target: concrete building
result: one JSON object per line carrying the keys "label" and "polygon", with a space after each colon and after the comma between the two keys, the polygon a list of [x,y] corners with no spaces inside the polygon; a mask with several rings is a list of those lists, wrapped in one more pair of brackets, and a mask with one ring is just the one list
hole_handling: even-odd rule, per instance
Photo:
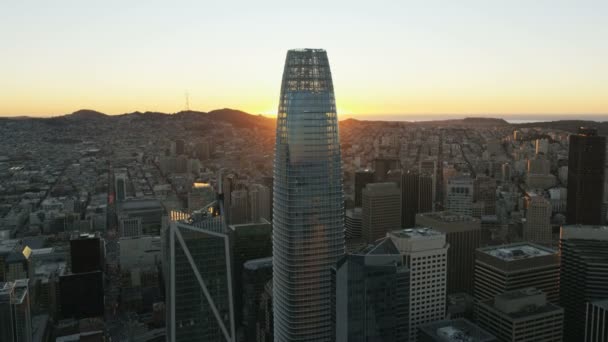
{"label": "concrete building", "polygon": [[586,303],[585,335],[584,342],[603,342],[608,341],[608,299]]}
{"label": "concrete building", "polygon": [[125,217],[119,218],[119,222],[120,236],[123,237],[134,237],[142,235],[143,231],[140,217],[134,217],[132,218]]}
{"label": "concrete building", "polygon": [[236,190],[232,191],[231,198],[231,203],[229,212],[230,214],[230,224],[244,224],[250,222],[250,211],[248,194],[247,190]]}
{"label": "concrete building", "polygon": [[376,240],[385,236],[387,232],[395,229],[401,227],[401,190],[393,183],[369,183],[362,192],[362,236],[368,243],[372,243]]}
{"label": "concrete building", "polygon": [[526,198],[526,220],[523,229],[523,237],[524,241],[532,242],[547,245],[552,245],[552,233],[551,218],[552,210],[551,203],[546,199],[540,195],[539,195],[530,192]]}
{"label": "concrete building", "polygon": [[156,266],[161,263],[161,238],[158,236],[140,236],[136,237],[119,238],[119,260],[120,266],[123,271],[127,271],[136,268],[141,268],[143,269]]}
{"label": "concrete building", "polygon": [[156,199],[131,199],[119,204],[118,211],[118,216],[121,218],[140,218],[142,229],[142,233],[146,235],[159,235],[162,222],[162,218],[165,213],[165,211],[160,201]]}
{"label": "concrete building", "polygon": [[419,328],[418,338],[418,342],[498,342],[495,336],[466,319],[462,318],[457,319],[437,321],[423,326]]}
{"label": "concrete building", "polygon": [[447,293],[452,294],[460,292],[465,292],[472,295],[474,286],[475,256],[475,250],[480,247],[482,233],[480,220],[470,216],[466,216],[453,213],[447,211],[439,212],[424,213],[416,215],[416,226],[428,227],[445,234],[446,240],[450,247],[448,251],[447,265]]}
{"label": "concrete building", "polygon": [[391,243],[398,252],[404,256],[405,264],[410,271],[409,278],[409,298],[408,329],[409,341],[416,342],[418,327],[431,322],[444,319],[446,310],[447,272],[447,252],[449,247],[444,234],[432,229],[426,228],[420,228],[399,230],[388,233],[383,243]]}
{"label": "concrete building", "polygon": [[558,251],[530,243],[525,243],[486,247],[477,249],[475,264],[475,279],[474,296],[477,302],[492,298],[496,295],[529,287],[535,287],[545,292],[549,301],[557,304],[559,296],[559,285],[560,261]]}
{"label": "concrete building", "polygon": [[271,197],[270,189],[262,184],[252,184],[249,189],[250,218],[250,222],[256,223],[263,219],[267,221],[271,221],[271,212],[272,208]]}
{"label": "concrete building", "polygon": [[562,226],[561,233],[560,249],[561,257],[560,291],[560,304],[566,311],[564,333],[565,341],[580,341],[584,340],[585,318],[585,303],[608,298],[608,226],[575,225]]}
{"label": "concrete building", "polygon": [[451,177],[447,182],[446,203],[445,208],[449,211],[458,214],[470,216],[472,215],[472,207],[474,196],[474,186],[473,181],[469,175],[465,175]]}
{"label": "concrete building", "polygon": [[495,179],[487,176],[478,176],[474,181],[474,202],[482,203],[481,207],[483,208],[481,215],[494,215],[496,212],[496,193],[497,187]]}
{"label": "concrete building", "polygon": [[526,288],[504,293],[478,303],[478,321],[481,326],[497,337],[498,341],[505,342],[531,341],[562,342],[562,329],[564,321],[564,310],[560,307],[547,301],[546,294],[534,288]]}

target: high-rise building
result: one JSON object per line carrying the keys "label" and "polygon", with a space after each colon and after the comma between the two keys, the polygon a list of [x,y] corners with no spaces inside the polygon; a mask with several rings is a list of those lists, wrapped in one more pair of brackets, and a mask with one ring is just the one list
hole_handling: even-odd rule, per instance
{"label": "high-rise building", "polygon": [[131,199],[120,203],[118,211],[118,216],[122,218],[141,218],[142,233],[146,235],[159,235],[162,222],[162,218],[165,214],[165,211],[160,201],[156,199]]}
{"label": "high-rise building", "polygon": [[344,253],[344,197],[342,183],[341,156],[338,131],[338,122],[330,68],[326,52],[319,49],[288,50],[285,64],[277,122],[274,173],[273,238],[273,270],[274,339],[281,342],[300,341],[333,341],[332,311],[331,269]]}
{"label": "high-rise building", "polygon": [[474,280],[475,250],[480,247],[482,233],[480,220],[472,217],[444,211],[440,212],[421,213],[416,215],[416,225],[426,227],[432,228],[446,235],[446,240],[450,246],[448,250],[447,267],[447,294],[453,294],[461,292],[465,292],[472,295],[474,286]]}
{"label": "high-rise building", "polygon": [[0,240],[0,282],[16,281],[17,279],[30,278],[33,270],[30,264],[31,258],[32,250],[20,240],[13,239],[11,240]]}
{"label": "high-rise building", "polygon": [[444,320],[430,323],[419,328],[418,342],[498,342],[495,336],[466,319],[462,318],[450,320]]}
{"label": "high-rise building", "polygon": [[369,183],[362,192],[362,236],[369,244],[385,236],[387,232],[397,229],[401,227],[401,192],[395,183]]}
{"label": "high-rise building", "polygon": [[179,139],[174,142],[175,144],[175,155],[179,156],[180,155],[184,155],[185,153],[185,141],[181,139]]}
{"label": "high-rise building", "polygon": [[372,163],[373,164],[374,174],[375,177],[374,182],[380,183],[381,182],[386,182],[389,171],[396,169],[399,169],[399,160],[392,158],[375,158]]}
{"label": "high-rise building", "polygon": [[474,188],[473,181],[469,175],[461,175],[459,176],[454,176],[447,181],[446,204],[445,206],[448,211],[458,214],[472,216],[472,207],[474,195]]}
{"label": "high-rise building", "polygon": [[564,333],[565,341],[582,341],[584,337],[585,303],[608,298],[608,226],[577,225],[562,226],[560,241],[561,263],[560,286],[560,305],[566,310]]}
{"label": "high-rise building", "polygon": [[191,216],[179,213],[171,213],[172,220],[165,236],[165,245],[168,250],[164,253],[164,263],[168,272],[166,277],[167,327],[168,340],[177,342],[188,341],[213,341],[236,342],[234,313],[232,300],[233,298],[229,235],[225,223],[221,202],[213,202],[206,208]]}
{"label": "high-rise building", "polygon": [[199,210],[207,205],[216,199],[216,195],[211,184],[207,183],[199,182],[194,182],[188,194],[188,210],[191,212]]}
{"label": "high-rise building", "polygon": [[242,322],[241,316],[243,309],[242,296],[237,295],[243,293],[243,284],[242,277],[245,263],[250,260],[271,257],[272,255],[272,225],[265,220],[260,221],[262,222],[247,224],[230,225],[229,230],[230,242],[232,257],[232,269],[234,289],[234,293],[237,294],[234,301],[235,315],[236,322]]}
{"label": "high-rise building", "polygon": [[477,249],[475,264],[475,279],[474,296],[477,302],[488,299],[492,299],[495,295],[528,287],[534,287],[545,292],[549,301],[557,304],[559,296],[559,283],[560,261],[558,252],[552,249],[529,243],[524,242],[507,245],[486,247]]}
{"label": "high-rise building", "polygon": [[433,210],[434,196],[434,190],[433,188],[434,180],[431,175],[422,174],[414,170],[408,170],[402,174],[401,182],[402,216],[402,226],[406,228],[414,227],[415,223],[415,218],[416,214],[424,212],[429,212]]}
{"label": "high-rise building", "polygon": [[94,271],[61,275],[59,281],[59,286],[60,312],[63,319],[80,319],[98,317],[104,316],[104,292],[103,273],[99,269]]}
{"label": "high-rise building", "polygon": [[608,341],[608,299],[591,302],[586,303],[585,337],[584,342],[603,342]]}
{"label": "high-rise building", "polygon": [[598,136],[596,129],[580,128],[578,134],[570,134],[569,141],[568,176],[567,209],[566,223],[571,224],[579,224],[594,225],[603,224],[602,210],[604,186],[606,151],[606,138],[603,136]]}
{"label": "high-rise building", "polygon": [[497,337],[499,341],[504,342],[533,341],[556,342],[562,342],[562,329],[564,321],[564,309],[547,301],[546,294],[534,288],[525,288],[497,295],[493,298],[482,301],[478,305],[478,321],[481,326]]}
{"label": "high-rise building", "polygon": [[552,210],[551,203],[542,196],[530,193],[526,198],[527,205],[526,214],[526,220],[523,229],[523,237],[524,241],[534,242],[545,245],[550,245],[552,242],[552,233],[551,218]]}
{"label": "high-rise building", "polygon": [[236,190],[231,193],[230,217],[229,222],[232,224],[244,224],[249,222],[250,214],[249,216],[250,211],[248,193],[246,190]]}
{"label": "high-rise building", "polygon": [[270,222],[271,216],[271,196],[269,188],[261,184],[251,184],[249,191],[249,198],[251,222],[258,222],[263,219]]}
{"label": "high-rise building", "polygon": [[424,160],[419,163],[419,168],[418,170],[421,175],[427,176],[430,180],[430,187],[431,187],[429,191],[431,195],[430,202],[431,200],[431,210],[426,210],[422,212],[428,211],[435,210],[435,206],[437,201],[437,183],[438,185],[437,179],[438,169],[436,160]]}
{"label": "high-rise building", "polygon": [[391,341],[406,341],[409,336],[408,332],[409,324],[408,318],[409,308],[409,270],[404,262],[403,257],[390,241],[385,239],[378,246],[371,246],[358,253],[344,256],[338,263],[333,278],[335,293],[336,316],[334,320],[336,325],[336,342]]}
{"label": "high-rise building", "polygon": [[0,341],[7,342],[32,342],[32,323],[30,298],[28,286],[28,279],[20,279],[13,282],[0,282]]}
{"label": "high-rise building", "polygon": [[260,313],[260,307],[266,284],[272,281],[272,257],[249,260],[243,264],[242,283],[242,292],[237,292],[235,292],[237,296],[241,293],[242,299],[241,325],[243,326],[245,341],[256,342],[257,324],[265,319]]}
{"label": "high-rise building", "polygon": [[483,215],[494,215],[496,212],[496,192],[497,188],[496,181],[494,178],[486,176],[478,176],[474,181],[474,201],[483,203]]}
{"label": "high-rise building", "polygon": [[418,327],[431,322],[444,319],[446,310],[447,252],[449,246],[446,242],[445,235],[435,230],[424,227],[425,228],[408,229],[393,231],[387,234],[388,235],[379,245],[385,243],[390,245],[403,256],[405,265],[410,270],[409,277],[409,310],[406,317],[408,324],[407,333],[411,342],[416,342]]}
{"label": "high-rise building", "polygon": [[124,171],[115,170],[114,176],[116,200],[119,202],[121,202],[125,200],[127,196],[127,189],[128,175],[125,169]]}
{"label": "high-rise building", "polygon": [[365,169],[365,170],[356,171],[355,174],[354,181],[355,191],[354,195],[355,207],[362,207],[362,191],[368,183],[374,183],[374,171]]}
{"label": "high-rise building", "polygon": [[123,218],[119,218],[119,222],[120,236],[123,237],[134,237],[142,235],[142,229],[141,218],[137,217],[129,218],[125,217]]}
{"label": "high-rise building", "polygon": [[70,249],[71,271],[74,273],[79,273],[97,271],[104,271],[105,253],[104,241],[99,234],[74,234],[70,240]]}
{"label": "high-rise building", "polygon": [[362,208],[356,208],[346,210],[345,219],[345,238],[350,239],[360,238],[362,235]]}

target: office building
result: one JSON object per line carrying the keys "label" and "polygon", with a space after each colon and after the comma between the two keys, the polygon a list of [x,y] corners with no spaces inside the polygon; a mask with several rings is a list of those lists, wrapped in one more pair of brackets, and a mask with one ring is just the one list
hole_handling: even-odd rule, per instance
{"label": "office building", "polygon": [[249,216],[250,210],[249,203],[248,194],[247,190],[234,190],[231,195],[230,218],[229,222],[232,224],[244,224],[249,222],[250,214]]}
{"label": "office building", "polygon": [[582,341],[584,337],[585,303],[608,298],[608,226],[579,225],[562,226],[560,241],[561,263],[560,286],[560,305],[566,310],[564,333],[564,340],[569,341]]}
{"label": "office building", "polygon": [[368,183],[373,183],[375,178],[374,171],[366,169],[364,170],[360,170],[355,172],[354,179],[354,185],[355,189],[354,195],[355,207],[362,207],[362,191]]}
{"label": "office building", "polygon": [[338,121],[331,74],[326,52],[318,49],[288,50],[285,64],[277,120],[274,171],[273,244],[273,268],[274,340],[283,342],[300,341],[332,341],[331,269],[344,253],[344,197],[342,183],[341,157],[338,130]]}
{"label": "office building", "polygon": [[485,247],[476,250],[475,258],[474,296],[477,302],[488,299],[492,299],[495,295],[528,287],[534,287],[544,292],[550,302],[557,303],[559,295],[559,285],[560,261],[558,251],[530,243],[523,242],[506,245]]}
{"label": "office building", "polygon": [[229,233],[232,258],[232,272],[234,293],[237,294],[234,300],[235,316],[236,323],[242,321],[243,304],[242,299],[244,297],[237,295],[243,293],[243,287],[244,283],[242,280],[244,269],[244,264],[248,261],[256,259],[272,257],[272,225],[263,219],[261,222],[248,224],[230,225],[228,229]]}
{"label": "office building", "polygon": [[202,182],[194,182],[188,194],[188,210],[191,212],[199,210],[216,199],[216,195],[211,184]]}
{"label": "office building", "polygon": [[261,184],[251,184],[249,191],[249,203],[251,207],[250,210],[250,221],[254,223],[259,222],[262,220],[271,221],[271,194],[269,188]]}
{"label": "office building", "polygon": [[401,192],[395,183],[369,183],[362,192],[362,236],[365,241],[371,243],[385,236],[387,232],[397,229],[401,227]]}
{"label": "office building", "polygon": [[125,217],[119,218],[119,222],[120,236],[123,237],[134,237],[142,235],[143,231],[142,229],[141,218],[137,217],[130,218]]}
{"label": "office building", "polygon": [[345,219],[345,237],[348,239],[362,238],[362,208],[356,208],[346,210]]}
{"label": "office building", "polygon": [[28,279],[20,279],[12,282],[0,282],[0,341],[13,342],[32,342],[32,323],[30,298],[28,286]]}
{"label": "office building", "polygon": [[472,295],[474,286],[474,280],[475,250],[480,247],[482,233],[480,220],[470,216],[466,216],[453,213],[446,211],[441,212],[436,212],[417,214],[415,222],[417,226],[429,227],[446,235],[446,240],[449,245],[447,263],[447,294],[453,294],[461,292],[465,292]]}
{"label": "office building", "polygon": [[374,182],[379,183],[387,181],[387,177],[388,173],[392,170],[399,169],[399,160],[392,158],[375,158],[372,162],[373,167],[374,171]]}
{"label": "office building", "polygon": [[484,203],[482,206],[483,210],[482,215],[494,215],[496,212],[496,192],[497,188],[496,181],[494,178],[486,176],[478,176],[474,181],[474,202]]}
{"label": "office building", "polygon": [[478,305],[478,322],[482,327],[497,337],[498,341],[505,342],[532,341],[562,342],[562,329],[564,321],[564,309],[547,301],[546,293],[534,288],[525,288],[497,295],[493,298],[481,301]]}
{"label": "office building", "polygon": [[454,176],[447,181],[447,187],[445,208],[448,211],[458,214],[472,216],[472,208],[474,196],[474,188],[473,181],[469,175],[461,175],[459,176]]}
{"label": "office building", "polygon": [[14,239],[9,240],[0,240],[0,282],[6,282],[24,278],[30,278],[30,271],[31,249],[20,240]]}
{"label": "office building", "polygon": [[160,201],[156,199],[128,199],[118,205],[118,218],[140,218],[142,229],[142,233],[146,235],[159,235],[162,222],[162,218],[165,213],[165,211]]}
{"label": "office building", "polygon": [[585,334],[584,342],[603,342],[608,341],[608,299],[591,302],[587,302],[586,305]]}
{"label": "office building", "polygon": [[126,169],[117,169],[114,173],[114,181],[116,201],[120,202],[124,201],[127,197],[127,191],[128,175]]}
{"label": "office building", "polygon": [[273,281],[266,282],[260,301],[258,315],[258,321],[256,325],[256,333],[255,337],[257,342],[274,342],[274,331],[273,304]]}
{"label": "office building", "polygon": [[127,271],[136,268],[144,269],[154,267],[161,263],[161,237],[157,236],[140,236],[136,237],[119,238],[119,263],[122,271]]}
{"label": "office building", "polygon": [[80,273],[98,271],[104,271],[105,255],[105,243],[98,233],[94,234],[81,234],[75,233],[70,240],[70,253],[71,269],[72,273]]}
{"label": "office building", "polygon": [[552,242],[552,233],[551,218],[552,210],[551,203],[542,196],[531,193],[526,197],[526,220],[523,227],[523,237],[524,241],[532,242],[550,246]]}
{"label": "office building", "polygon": [[447,270],[447,255],[448,245],[444,234],[432,229],[426,227],[420,228],[399,230],[388,233],[386,238],[377,245],[387,244],[391,246],[384,247],[397,250],[403,256],[405,265],[409,270],[409,310],[407,314],[407,333],[411,342],[416,342],[418,327],[428,323],[444,319],[446,310]]}
{"label": "office building", "polygon": [[420,212],[435,210],[435,205],[437,201],[437,179],[438,169],[436,160],[424,160],[419,163],[419,174],[430,178],[430,185],[431,189],[430,190],[431,196],[430,200],[432,204],[431,206],[431,210],[425,210]]}
{"label": "office building", "polygon": [[232,298],[233,298],[229,235],[225,223],[221,202],[213,202],[207,207],[192,215],[172,213],[172,219],[165,237],[167,249],[164,262],[167,266],[166,287],[167,336],[170,341],[180,342],[189,341],[212,341],[235,342],[235,325]]}
{"label": "office building", "polygon": [[419,328],[418,342],[498,342],[495,336],[466,319],[462,318],[457,319],[437,321],[423,326]]}
{"label": "office building", "polygon": [[569,224],[575,224],[596,225],[604,223],[604,217],[602,217],[602,208],[604,193],[605,166],[606,154],[606,138],[603,136],[598,136],[596,129],[580,128],[578,134],[573,134],[569,136],[568,177],[567,208],[566,222]]}
{"label": "office building", "polygon": [[104,281],[102,271],[94,270],[94,271],[61,275],[59,280],[60,316],[65,319],[79,319],[95,317],[102,317],[104,314]]}
{"label": "office building", "polygon": [[433,192],[433,187],[434,181],[431,175],[423,174],[416,171],[408,170],[402,174],[401,183],[402,213],[402,226],[409,229],[415,225],[415,218],[416,214],[424,212],[429,212],[433,210]]}
{"label": "office building", "polygon": [[[256,341],[255,337],[257,332],[257,324],[265,319],[260,313],[260,307],[265,288],[267,283],[272,281],[272,257],[249,260],[243,264],[242,285],[242,290],[241,294],[242,300],[242,304],[241,323],[246,341]],[[236,292],[237,296],[239,292]]]}
{"label": "office building", "polygon": [[409,308],[409,270],[404,262],[404,258],[395,247],[390,240],[385,239],[376,246],[371,246],[358,253],[344,256],[337,264],[333,278],[333,286],[335,290],[335,304],[336,316],[334,320],[336,327],[336,342],[391,341],[406,341],[409,336],[408,332],[409,324],[408,318]]}

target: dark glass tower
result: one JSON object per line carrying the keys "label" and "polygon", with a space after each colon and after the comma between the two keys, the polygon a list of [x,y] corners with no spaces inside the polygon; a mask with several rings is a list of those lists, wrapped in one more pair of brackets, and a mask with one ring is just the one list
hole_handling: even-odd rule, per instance
{"label": "dark glass tower", "polygon": [[567,200],[567,222],[570,224],[585,224],[589,225],[598,224],[603,224],[602,211],[604,184],[604,177],[606,145],[606,138],[603,136],[598,136],[596,129],[580,128],[578,134],[571,135],[569,139],[568,187]]}
{"label": "dark glass tower", "polygon": [[331,268],[344,253],[344,201],[337,116],[331,74],[326,52],[318,49],[288,50],[285,63],[277,121],[274,172],[273,242],[273,264],[274,335],[275,341],[332,341]]}

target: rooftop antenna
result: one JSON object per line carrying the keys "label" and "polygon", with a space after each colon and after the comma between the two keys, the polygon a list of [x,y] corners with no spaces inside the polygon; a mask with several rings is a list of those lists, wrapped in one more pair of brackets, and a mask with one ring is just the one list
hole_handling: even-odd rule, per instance
{"label": "rooftop antenna", "polygon": [[185,95],[185,109],[186,111],[190,111],[189,94],[186,90]]}

